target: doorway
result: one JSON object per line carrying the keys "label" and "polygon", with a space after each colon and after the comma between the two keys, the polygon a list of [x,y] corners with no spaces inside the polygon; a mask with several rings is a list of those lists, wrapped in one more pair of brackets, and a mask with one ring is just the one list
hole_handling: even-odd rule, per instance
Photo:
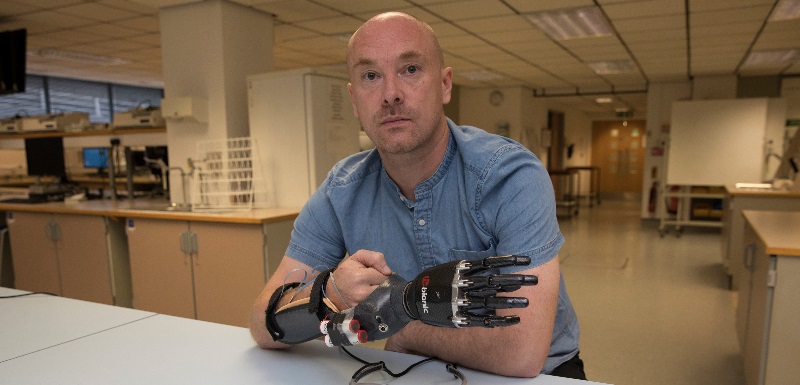
{"label": "doorway", "polygon": [[564,140],[564,113],[552,110],[548,110],[548,130],[550,134],[550,139],[547,163],[547,170],[562,170],[564,167],[564,158],[563,154]]}
{"label": "doorway", "polygon": [[595,121],[592,125],[592,164],[600,168],[601,180],[602,182],[599,193],[608,197],[631,198],[640,197],[642,192],[645,139],[645,134],[646,120],[628,120],[626,121]]}

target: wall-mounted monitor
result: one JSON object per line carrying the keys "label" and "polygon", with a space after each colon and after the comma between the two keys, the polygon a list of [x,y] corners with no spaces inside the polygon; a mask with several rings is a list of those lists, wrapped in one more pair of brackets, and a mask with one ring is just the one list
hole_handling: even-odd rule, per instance
{"label": "wall-mounted monitor", "polygon": [[27,34],[25,29],[6,31],[0,32],[0,95],[5,94],[25,92],[26,68],[26,38]]}

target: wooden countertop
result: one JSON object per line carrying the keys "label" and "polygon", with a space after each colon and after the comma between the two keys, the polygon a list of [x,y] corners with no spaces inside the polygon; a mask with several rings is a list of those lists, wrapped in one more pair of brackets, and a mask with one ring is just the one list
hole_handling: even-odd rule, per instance
{"label": "wooden countertop", "polygon": [[800,212],[796,211],[773,211],[745,210],[742,212],[745,219],[752,227],[758,237],[764,245],[768,254],[788,256],[796,256],[800,257]]}
{"label": "wooden countertop", "polygon": [[767,197],[780,198],[800,198],[800,191],[780,191],[768,189],[744,188],[737,188],[732,185],[726,185],[725,190],[727,194],[735,196]]}
{"label": "wooden countertop", "polygon": [[105,216],[113,218],[141,218],[228,223],[251,224],[260,224],[295,219],[299,213],[300,208],[278,208],[256,209],[248,211],[235,211],[223,212],[201,211],[188,212],[178,211],[163,211],[157,209],[167,207],[169,203],[161,199],[135,199],[133,200],[92,200],[76,202],[56,202],[33,204],[6,203],[0,202],[0,211],[32,212]]}

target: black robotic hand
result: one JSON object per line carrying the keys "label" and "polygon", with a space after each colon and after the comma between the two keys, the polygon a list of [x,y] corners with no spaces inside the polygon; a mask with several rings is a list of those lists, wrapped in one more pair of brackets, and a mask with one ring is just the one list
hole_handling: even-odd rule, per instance
{"label": "black robotic hand", "polygon": [[479,326],[484,327],[507,326],[517,324],[520,320],[518,316],[496,316],[495,309],[522,308],[529,306],[527,298],[511,297],[497,297],[497,293],[512,292],[523,286],[535,285],[539,282],[537,276],[514,274],[477,275],[493,268],[531,264],[529,257],[512,255],[491,257],[477,261],[458,261],[447,263],[425,270],[412,281],[404,281],[400,276],[393,274],[360,303],[355,307],[339,313],[333,313],[320,324],[320,332],[326,335],[325,340],[329,346],[351,345],[390,337],[412,320],[418,320],[429,325],[454,328]]}

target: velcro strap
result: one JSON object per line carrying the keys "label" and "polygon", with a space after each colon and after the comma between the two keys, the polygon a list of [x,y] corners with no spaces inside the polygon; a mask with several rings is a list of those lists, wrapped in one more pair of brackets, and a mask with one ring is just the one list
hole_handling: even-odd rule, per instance
{"label": "velcro strap", "polygon": [[331,269],[322,272],[317,276],[312,287],[309,298],[309,305],[308,312],[316,315],[319,320],[322,321],[330,310],[323,302],[324,297],[323,291],[330,276],[335,269]]}
{"label": "velcro strap", "polygon": [[297,287],[302,283],[298,282],[294,282],[285,284],[275,290],[270,298],[265,314],[265,321],[267,329],[270,334],[275,341],[282,339],[284,335],[284,331],[279,327],[275,319],[275,308],[285,292]]}

